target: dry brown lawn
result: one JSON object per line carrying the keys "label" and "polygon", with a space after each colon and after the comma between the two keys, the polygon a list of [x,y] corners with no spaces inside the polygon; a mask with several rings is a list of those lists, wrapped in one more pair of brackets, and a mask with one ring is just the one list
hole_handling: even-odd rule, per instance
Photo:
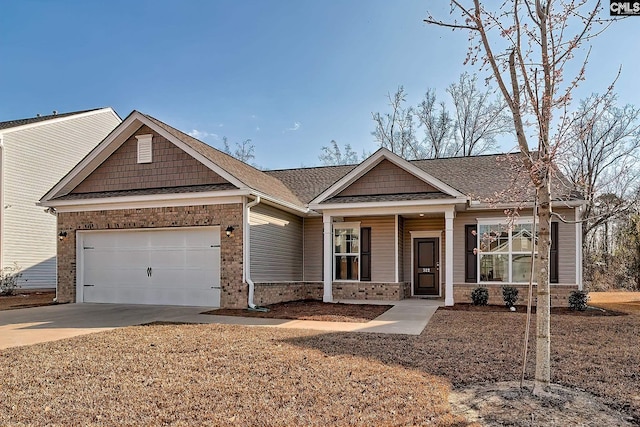
{"label": "dry brown lawn", "polygon": [[24,291],[17,289],[15,295],[9,296],[0,296],[0,310],[8,310],[46,305],[50,305],[54,303],[53,300],[55,297],[55,291]]}
{"label": "dry brown lawn", "polygon": [[[132,327],[60,341],[0,351],[0,425],[275,425],[413,425],[460,426],[468,425],[448,403],[450,385],[461,392],[472,386],[519,380],[525,313],[473,312],[438,310],[421,336],[339,333],[218,325],[160,325]],[[623,316],[599,317],[552,315],[552,382],[595,395],[594,414],[605,411],[595,406],[600,401],[618,422],[604,424],[596,419],[582,418],[583,425],[624,425],[624,417],[640,425],[640,314]],[[532,414],[512,404],[519,397],[509,396],[501,411],[508,418],[483,420],[486,425],[531,425]],[[554,423],[545,417],[555,404],[542,400],[542,413],[537,413],[536,425],[567,425],[566,421]],[[532,377],[535,353],[530,350],[527,377]],[[557,405],[554,412],[571,414],[571,410]]]}
{"label": "dry brown lawn", "polygon": [[640,292],[589,292],[589,305],[604,308],[610,310],[615,310],[630,313],[640,314]]}

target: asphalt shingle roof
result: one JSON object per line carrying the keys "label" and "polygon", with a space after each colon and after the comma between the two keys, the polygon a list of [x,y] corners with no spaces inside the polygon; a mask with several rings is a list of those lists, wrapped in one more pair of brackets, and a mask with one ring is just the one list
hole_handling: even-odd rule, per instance
{"label": "asphalt shingle roof", "polygon": [[170,126],[153,117],[142,114],[147,118],[181,141],[189,146],[243,183],[246,186],[253,189],[286,202],[302,207],[304,206],[301,200],[282,182],[276,178],[245,163],[194,138],[189,135]]}
{"label": "asphalt shingle roof", "polygon": [[[527,174],[520,168],[521,162],[519,154],[496,154],[477,156],[419,160],[410,161],[413,165],[475,200],[499,202],[508,201],[531,200],[534,193]],[[279,179],[291,189],[304,203],[308,203],[358,165],[336,166],[269,171],[265,172]],[[555,173],[553,183],[554,197],[561,199],[577,198],[571,192],[571,186],[561,174]],[[393,198],[380,196],[376,200],[394,200]],[[332,204],[338,198],[332,198]]]}
{"label": "asphalt shingle roof", "polygon": [[85,113],[102,109],[103,108],[96,108],[92,109],[72,112],[54,114],[43,116],[27,118],[8,121],[0,122],[0,130],[3,130],[25,125],[45,121],[75,115]]}
{"label": "asphalt shingle roof", "polygon": [[342,165],[340,166],[334,166],[303,168],[294,169],[265,171],[265,173],[281,181],[304,203],[308,203],[357,166],[357,165]]}
{"label": "asphalt shingle roof", "polygon": [[409,193],[395,194],[373,195],[347,196],[339,196],[330,198],[325,201],[325,203],[354,203],[369,202],[392,201],[404,201],[427,200],[441,199],[450,198],[450,196],[441,192],[424,192],[420,193]]}

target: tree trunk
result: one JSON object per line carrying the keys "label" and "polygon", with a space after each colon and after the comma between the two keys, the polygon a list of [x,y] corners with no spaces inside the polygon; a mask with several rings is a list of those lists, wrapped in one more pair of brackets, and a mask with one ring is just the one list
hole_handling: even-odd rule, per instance
{"label": "tree trunk", "polygon": [[548,175],[544,179],[544,184],[538,189],[539,205],[539,226],[538,249],[537,295],[536,314],[537,331],[536,344],[536,368],[533,394],[538,395],[547,393],[550,383],[550,291],[549,274],[551,214],[551,195]]}

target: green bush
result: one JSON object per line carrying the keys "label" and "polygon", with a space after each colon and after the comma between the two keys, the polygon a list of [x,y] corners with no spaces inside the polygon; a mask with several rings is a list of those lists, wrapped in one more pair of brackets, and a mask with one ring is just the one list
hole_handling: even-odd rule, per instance
{"label": "green bush", "polygon": [[502,289],[503,300],[504,300],[506,306],[509,308],[513,307],[517,301],[519,292],[517,288],[509,286],[503,286]]}
{"label": "green bush", "polygon": [[471,294],[471,298],[473,303],[473,305],[486,305],[488,304],[489,294],[488,289],[480,286],[474,289]]}
{"label": "green bush", "polygon": [[587,304],[589,297],[588,292],[584,291],[580,291],[576,290],[577,291],[572,291],[568,299],[569,307],[571,310],[584,311],[587,309]]}

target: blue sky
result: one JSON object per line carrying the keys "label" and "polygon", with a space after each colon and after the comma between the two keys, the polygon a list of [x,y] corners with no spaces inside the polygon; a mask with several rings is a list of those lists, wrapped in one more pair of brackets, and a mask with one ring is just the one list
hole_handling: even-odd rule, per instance
{"label": "blue sky", "polygon": [[[357,151],[374,151],[372,111],[386,111],[387,93],[404,84],[411,103],[417,103],[427,88],[436,88],[440,97],[445,98],[445,88],[464,71],[477,71],[463,65],[468,35],[422,24],[428,8],[446,8],[449,1],[421,0],[328,0],[316,1],[218,0],[204,1],[126,0],[92,1],[4,0],[0,17],[0,79],[1,83],[0,121],[52,113],[111,106],[124,118],[135,108],[220,148],[222,135],[233,142],[251,138],[255,146],[257,165],[271,169],[317,165],[321,147],[334,139],[341,144],[349,143]],[[640,91],[636,80],[640,67],[635,41],[640,38],[640,17],[632,17],[615,25],[593,43],[590,65],[580,95],[604,91],[621,64],[624,69],[617,88],[622,103],[638,103]]]}

